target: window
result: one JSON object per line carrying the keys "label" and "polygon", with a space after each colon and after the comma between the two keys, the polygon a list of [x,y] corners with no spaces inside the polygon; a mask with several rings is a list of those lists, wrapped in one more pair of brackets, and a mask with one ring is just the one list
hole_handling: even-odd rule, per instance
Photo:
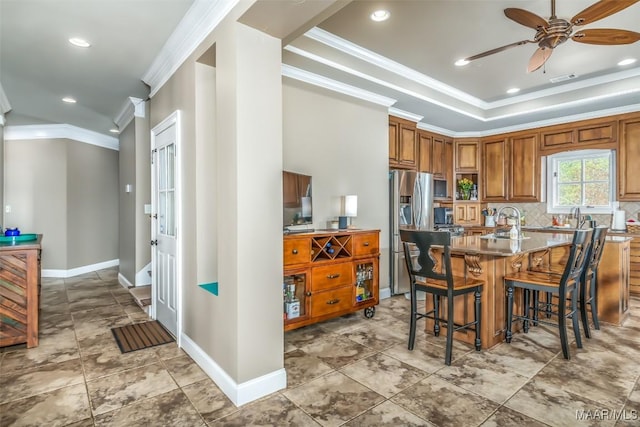
{"label": "window", "polygon": [[583,213],[610,213],[613,209],[615,198],[615,159],[613,150],[581,150],[560,153],[547,157],[548,204],[547,209],[549,213],[568,213],[573,207],[579,207]]}

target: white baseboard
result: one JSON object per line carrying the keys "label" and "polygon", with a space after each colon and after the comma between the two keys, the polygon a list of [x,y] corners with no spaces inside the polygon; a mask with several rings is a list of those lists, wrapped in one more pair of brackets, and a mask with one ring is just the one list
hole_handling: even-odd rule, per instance
{"label": "white baseboard", "polygon": [[108,261],[80,267],[68,270],[44,269],[40,272],[42,277],[65,278],[73,277],[79,275],[92,272],[103,269],[113,267],[119,265],[119,259],[116,259]]}
{"label": "white baseboard", "polygon": [[383,288],[379,290],[379,298],[382,299],[390,298],[391,296],[391,291],[389,287],[385,288]]}
{"label": "white baseboard", "polygon": [[135,286],[131,283],[131,282],[127,280],[125,276],[120,273],[118,273],[118,282],[125,288],[131,288]]}
{"label": "white baseboard", "polygon": [[190,338],[182,332],[181,337],[182,348],[216,384],[236,406],[240,406],[282,389],[286,388],[286,372],[284,368],[272,372],[257,378],[238,384]]}
{"label": "white baseboard", "polygon": [[150,285],[151,283],[151,274],[150,276],[149,272],[151,269],[151,262],[150,262],[145,266],[136,274],[135,279],[135,286],[143,286]]}

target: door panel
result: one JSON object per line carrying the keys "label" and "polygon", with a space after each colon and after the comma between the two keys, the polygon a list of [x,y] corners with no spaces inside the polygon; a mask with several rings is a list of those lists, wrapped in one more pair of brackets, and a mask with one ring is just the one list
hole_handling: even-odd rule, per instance
{"label": "door panel", "polygon": [[155,136],[152,154],[153,158],[152,171],[152,203],[155,214],[155,219],[152,229],[152,236],[154,268],[152,274],[152,281],[155,292],[153,302],[156,319],[165,326],[170,333],[177,337],[178,302],[177,281],[177,244],[176,199],[176,142],[175,123]]}

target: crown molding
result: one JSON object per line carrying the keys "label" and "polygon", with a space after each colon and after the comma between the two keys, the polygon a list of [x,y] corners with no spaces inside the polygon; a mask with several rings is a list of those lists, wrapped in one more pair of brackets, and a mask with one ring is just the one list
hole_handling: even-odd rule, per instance
{"label": "crown molding", "polygon": [[285,50],[331,67],[360,78],[367,80],[371,82],[405,94],[432,104],[469,117],[481,121],[487,121],[484,117],[478,115],[470,112],[464,109],[458,108],[434,98],[426,96],[420,93],[375,77],[342,65],[317,55],[292,46],[286,46]]}
{"label": "crown molding", "polygon": [[482,108],[487,108],[487,103],[476,97],[423,74],[413,69],[391,60],[385,57],[339,37],[317,27],[314,27],[305,33],[304,36],[338,50],[383,69],[394,73],[424,86],[425,86],[474,106]]}
{"label": "crown molding", "polygon": [[69,139],[113,150],[119,151],[119,140],[113,137],[104,135],[99,133],[67,124],[50,124],[46,125],[7,126],[4,130],[4,140],[24,140],[47,139]]}
{"label": "crown molding", "polygon": [[0,84],[0,115],[4,116],[4,114],[12,109],[8,99],[5,93],[1,83]]}
{"label": "crown molding", "polygon": [[150,86],[150,97],[154,95],[169,79],[173,74],[232,9],[238,4],[240,0],[195,0],[192,5],[162,48],[150,67],[141,79]]}
{"label": "crown molding", "polygon": [[391,107],[397,100],[387,97],[336,81],[313,73],[290,66],[286,64],[282,64],[282,76],[305,82],[310,84],[370,102],[387,107]]}
{"label": "crown molding", "polygon": [[[525,124],[493,129],[489,131],[473,132],[453,132],[453,137],[483,137],[537,128],[562,124],[566,124],[574,122],[599,118],[636,112],[640,112],[640,103],[626,106],[607,109],[572,115],[564,116],[547,120],[525,123]],[[421,128],[420,123],[417,127]]]}
{"label": "crown molding", "polygon": [[398,117],[406,119],[411,121],[420,122],[424,117],[425,116],[415,114],[410,112],[391,107],[389,109],[389,114]]}
{"label": "crown molding", "polygon": [[[423,74],[317,27],[305,32],[304,36],[380,68],[451,97],[468,105],[479,108],[486,112],[492,109],[533,101],[546,97],[575,91],[621,80],[640,76],[640,68],[634,68],[603,76],[596,77],[507,98],[491,102],[487,102]],[[423,95],[417,92],[403,88],[390,82],[374,77],[298,48],[287,46],[286,50],[355,76],[406,94],[416,98],[450,110],[480,121],[485,122],[557,108],[562,108],[584,102],[584,99],[559,104],[552,107],[526,108],[522,111],[498,116],[482,116]],[[610,94],[585,99],[591,101],[632,92]]]}
{"label": "crown molding", "polygon": [[133,119],[134,117],[145,118],[145,100],[139,98],[133,97],[128,97],[121,108],[120,113],[116,117],[114,121],[118,127],[119,130],[123,130]]}

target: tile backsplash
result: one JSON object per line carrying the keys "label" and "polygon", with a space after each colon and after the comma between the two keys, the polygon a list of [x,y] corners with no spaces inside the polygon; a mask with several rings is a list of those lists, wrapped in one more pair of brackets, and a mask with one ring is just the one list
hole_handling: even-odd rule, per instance
{"label": "tile backsplash", "polygon": [[[552,224],[552,214],[546,213],[547,203],[489,203],[487,207],[499,210],[502,206],[515,206],[524,214],[526,225],[539,226],[547,226]],[[640,212],[640,202],[620,202],[620,208],[626,212],[626,218],[640,219],[638,215]],[[594,220],[599,224],[611,225],[612,214],[603,214],[601,215],[591,215]]]}

